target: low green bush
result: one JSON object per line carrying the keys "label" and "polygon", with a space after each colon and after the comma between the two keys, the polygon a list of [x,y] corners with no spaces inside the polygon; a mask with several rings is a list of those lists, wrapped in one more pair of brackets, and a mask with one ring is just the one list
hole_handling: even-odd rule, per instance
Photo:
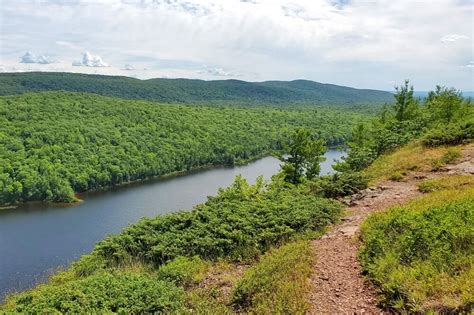
{"label": "low green bush", "polygon": [[423,193],[426,193],[433,192],[439,189],[440,187],[437,183],[437,181],[431,180],[423,180],[418,183],[418,190]]}
{"label": "low green bush", "polygon": [[474,138],[474,120],[471,120],[455,124],[443,125],[438,126],[432,129],[423,137],[422,142],[424,146],[432,147],[436,146],[449,145],[456,145],[461,144],[465,142]]}
{"label": "low green bush", "polygon": [[320,177],[310,183],[311,191],[316,195],[321,196],[327,198],[334,198],[346,196],[351,195],[357,192],[366,188],[368,184],[368,180],[360,173],[356,172],[347,172],[345,173],[337,173],[333,175],[329,175]]}
{"label": "low green bush", "polygon": [[197,206],[193,211],[173,213],[151,219],[147,218],[126,228],[121,234],[111,236],[99,242],[92,254],[106,260],[109,265],[120,264],[132,258],[158,266],[179,256],[198,256],[204,259],[226,258],[238,260],[252,259],[264,252],[272,246],[284,242],[297,234],[321,230],[337,218],[341,210],[340,204],[335,201],[314,197],[305,187],[288,186],[274,183],[266,186],[261,179],[254,185],[249,185],[241,176],[229,188],[221,189],[216,197],[210,197],[206,203]]}
{"label": "low green bush", "polygon": [[11,295],[1,310],[10,313],[41,314],[56,313],[95,314],[112,312],[125,314],[154,313],[169,313],[182,307],[184,303],[184,290],[175,286],[173,283],[160,280],[146,274],[126,272],[117,272],[107,273],[103,272],[75,281],[71,281],[61,285],[42,285],[33,290]]}
{"label": "low green bush", "polygon": [[308,241],[299,241],[291,243],[270,251],[262,257],[261,261],[246,271],[242,278],[237,284],[233,293],[233,303],[240,311],[244,311],[252,314],[304,314],[308,307],[308,303],[304,297],[310,289],[310,285],[308,279],[312,272],[313,251]]}
{"label": "low green bush", "polygon": [[447,152],[445,153],[441,159],[442,163],[447,164],[453,163],[453,162],[461,156],[460,150],[455,148],[449,148]]}
{"label": "low green bush", "polygon": [[405,172],[396,171],[392,173],[389,177],[390,180],[395,181],[403,181],[405,179],[405,175],[407,175],[403,173]]}
{"label": "low green bush", "polygon": [[387,306],[410,312],[444,311],[451,312],[467,310],[474,305],[474,190],[470,189],[463,193],[459,190],[447,193],[442,191],[427,195],[424,199],[381,213],[373,215],[363,224],[361,236],[363,243],[360,253],[360,259],[364,269],[382,292]]}
{"label": "low green bush", "polygon": [[434,171],[438,171],[442,170],[445,165],[448,164],[452,163],[458,158],[461,156],[459,149],[453,148],[449,148],[444,155],[439,158],[431,160],[431,170]]}
{"label": "low green bush", "polygon": [[180,256],[161,266],[158,271],[158,277],[161,279],[172,282],[178,285],[187,287],[200,281],[207,266],[208,265],[197,256],[195,256],[190,258],[186,257]]}

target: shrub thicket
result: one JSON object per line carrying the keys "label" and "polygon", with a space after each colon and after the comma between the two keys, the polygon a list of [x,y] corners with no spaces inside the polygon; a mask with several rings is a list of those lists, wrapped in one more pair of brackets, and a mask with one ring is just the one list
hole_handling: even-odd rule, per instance
{"label": "shrub thicket", "polygon": [[159,280],[155,277],[143,273],[123,272],[100,272],[88,277],[74,281],[69,281],[60,285],[43,285],[32,290],[14,295],[7,300],[5,307],[6,312],[14,312],[30,314],[65,313],[85,314],[90,313],[120,313],[124,314],[155,313],[169,313],[182,307],[185,298],[183,289],[176,287],[173,283]]}
{"label": "shrub thicket", "polygon": [[312,196],[305,187],[286,188],[282,185],[267,186],[259,179],[255,185],[249,185],[242,177],[238,177],[231,187],[220,190],[216,197],[209,197],[207,202],[188,212],[179,212],[150,219],[145,219],[127,228],[120,234],[109,237],[99,243],[94,250],[94,255],[105,258],[110,263],[120,263],[128,261],[130,257],[157,265],[160,265],[179,256],[198,256],[204,259],[227,258],[239,260],[253,258],[271,247],[287,240],[296,234],[320,230],[335,220],[342,209],[337,202]]}
{"label": "shrub thicket", "polygon": [[355,193],[366,188],[367,188],[368,182],[366,178],[362,174],[358,172],[346,172],[342,173],[337,173],[333,175],[329,175],[320,177],[316,179],[310,183],[311,190],[315,195],[320,196],[327,198],[334,198],[347,196]]}
{"label": "shrub thicket", "polygon": [[423,137],[422,141],[423,145],[431,147],[439,146],[444,145],[456,145],[461,144],[469,140],[474,138],[474,120],[469,121],[455,124],[443,125],[438,126],[432,129]]}

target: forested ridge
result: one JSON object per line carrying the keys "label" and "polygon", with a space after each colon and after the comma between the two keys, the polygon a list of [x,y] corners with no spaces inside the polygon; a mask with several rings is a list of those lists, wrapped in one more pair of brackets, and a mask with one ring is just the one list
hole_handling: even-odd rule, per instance
{"label": "forested ridge", "polygon": [[75,193],[165,174],[177,171],[183,171],[207,165],[230,165],[251,159],[281,149],[290,131],[297,127],[307,127],[330,145],[341,145],[349,136],[353,125],[366,119],[362,115],[325,108],[311,109],[305,108],[297,109],[210,107],[125,100],[81,93],[55,92],[42,92],[0,98],[0,203],[35,200],[54,201],[72,201]]}
{"label": "forested ridge", "polygon": [[393,101],[392,93],[376,90],[358,89],[330,84],[324,84],[306,80],[284,81],[249,82],[237,80],[224,80],[208,81],[189,79],[165,79],[161,78],[145,80],[141,80],[128,77],[66,73],[29,72],[27,73],[6,73],[0,74],[0,95],[10,95],[28,92],[61,90],[75,92],[85,92],[114,97],[149,100],[177,103],[219,103],[226,102],[252,104],[268,104],[287,105],[293,103],[315,105],[343,105],[366,104],[380,104]]}

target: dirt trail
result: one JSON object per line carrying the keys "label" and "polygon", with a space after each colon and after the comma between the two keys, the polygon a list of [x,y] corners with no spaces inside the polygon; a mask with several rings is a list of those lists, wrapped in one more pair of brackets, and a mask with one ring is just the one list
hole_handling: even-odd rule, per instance
{"label": "dirt trail", "polygon": [[432,173],[411,173],[405,182],[384,181],[376,187],[369,188],[351,198],[348,202],[347,214],[338,225],[333,226],[331,230],[321,238],[313,241],[312,245],[316,254],[317,259],[314,266],[314,272],[311,279],[312,289],[309,299],[311,304],[310,314],[380,314],[385,312],[377,306],[377,297],[374,287],[365,278],[362,274],[362,270],[357,259],[357,253],[359,245],[356,236],[361,224],[370,213],[407,202],[412,199],[421,195],[417,187],[417,181],[426,178],[434,178],[458,174],[474,174],[474,146],[469,146],[463,152],[463,156],[453,165],[447,166],[442,172]]}

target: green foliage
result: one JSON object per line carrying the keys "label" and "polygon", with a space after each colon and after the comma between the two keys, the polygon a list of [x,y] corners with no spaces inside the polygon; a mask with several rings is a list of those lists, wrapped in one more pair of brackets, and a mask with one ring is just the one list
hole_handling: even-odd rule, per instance
{"label": "green foliage", "polygon": [[159,280],[149,275],[129,272],[117,272],[107,273],[103,272],[80,280],[67,282],[61,285],[42,285],[34,290],[16,294],[10,296],[0,311],[34,314],[59,313],[120,313],[124,314],[153,313],[168,313],[181,308],[184,302],[184,291],[171,283]]}
{"label": "green foliage", "polygon": [[439,186],[435,180],[424,180],[417,183],[420,192],[426,193],[433,192],[439,189]]}
{"label": "green foliage", "polygon": [[285,150],[289,157],[284,157],[281,159],[285,162],[282,167],[282,171],[285,176],[285,181],[294,184],[298,184],[302,182],[303,178],[311,179],[318,175],[320,171],[320,163],[323,159],[323,155],[326,150],[324,140],[320,139],[315,139],[311,134],[310,130],[304,129],[298,129],[292,136],[289,142],[288,148]]}
{"label": "green foliage", "polygon": [[442,158],[442,162],[445,164],[449,164],[454,162],[457,159],[461,157],[461,154],[459,149],[457,148],[449,148]]}
{"label": "green foliage", "polygon": [[187,292],[186,297],[186,306],[176,312],[178,314],[218,314],[220,315],[235,314],[232,308],[225,303],[219,299],[218,292],[215,288],[210,289],[204,288],[199,288]]}
{"label": "green foliage", "polygon": [[336,171],[345,172],[358,172],[368,167],[377,157],[376,151],[371,148],[367,146],[360,146],[349,144],[350,148],[349,152],[347,156],[342,158],[342,161],[337,162],[333,167]]}
{"label": "green foliage", "polygon": [[233,303],[239,309],[254,314],[303,314],[307,311],[308,303],[305,298],[310,288],[308,279],[312,272],[313,251],[308,241],[297,241],[273,250],[264,255],[258,263],[247,270],[236,286],[233,293]]}
{"label": "green foliage", "polygon": [[361,190],[367,188],[368,182],[366,178],[360,173],[350,172],[343,173],[338,173],[331,175],[323,176],[316,179],[310,183],[311,190],[315,195],[327,198],[333,198],[342,197],[354,194]]}
{"label": "green foliage", "polygon": [[442,122],[448,124],[454,120],[460,119],[463,112],[462,108],[470,105],[462,96],[462,92],[452,88],[448,88],[437,85],[435,91],[430,91],[426,103],[427,108],[430,110],[431,114],[433,120]]}
{"label": "green foliage", "polygon": [[406,173],[398,171],[395,171],[397,172],[392,173],[389,177],[390,180],[395,181],[403,181],[405,178]]}
{"label": "green foliage", "polygon": [[394,107],[395,115],[395,119],[399,121],[409,120],[415,116],[418,109],[418,104],[417,100],[413,96],[414,91],[413,86],[409,86],[409,80],[405,80],[404,85],[399,87],[395,87],[396,91],[395,96],[395,102]]}
{"label": "green foliage", "polygon": [[[466,310],[474,303],[474,284],[473,280],[474,268],[474,192],[472,188],[460,188],[447,192],[436,192],[410,204],[373,215],[363,224],[362,231],[363,245],[360,254],[361,263],[371,279],[380,287],[387,305],[407,311],[424,313],[430,310],[448,312]],[[428,191],[435,190],[436,182],[425,182],[419,188]]]}
{"label": "green foliage", "polygon": [[439,125],[435,127],[425,134],[422,140],[423,145],[430,147],[440,146],[445,145],[456,145],[461,144],[469,140],[474,139],[474,118],[464,122],[454,123],[447,125]]}
{"label": "green foliage", "polygon": [[440,171],[447,164],[453,163],[455,160],[461,156],[459,149],[455,148],[448,148],[446,152],[440,158],[436,158],[431,160],[431,170],[434,171]]}
{"label": "green foliage", "polygon": [[250,104],[283,104],[294,103],[317,104],[373,104],[385,102],[391,100],[391,94],[387,92],[374,90],[364,90],[303,80],[298,80],[287,82],[282,81],[250,82],[235,80],[208,81],[187,79],[162,79],[140,80],[127,77],[62,73],[28,72],[30,73],[0,73],[0,95],[10,95],[27,92],[48,91],[56,91],[85,92],[114,97],[129,99],[139,99],[165,102],[184,103],[236,102]]}
{"label": "green foliage", "polygon": [[342,161],[336,165],[335,169],[344,172],[360,171],[368,167],[381,155],[392,151],[423,135],[422,141],[425,146],[456,145],[473,139],[474,131],[474,108],[470,102],[462,98],[458,91],[437,86],[436,92],[431,92],[424,105],[420,107],[417,100],[413,97],[413,87],[409,87],[406,80],[404,86],[398,87],[395,96],[395,105],[391,108],[384,106],[381,111],[379,118],[373,121],[371,125],[367,126],[360,125],[353,129],[352,141],[348,143],[349,153]]}
{"label": "green foliage", "polygon": [[47,92],[0,98],[0,203],[35,200],[58,201],[73,201],[75,192],[98,189],[104,187],[209,165],[235,164],[269,153],[274,150],[281,150],[289,134],[297,127],[306,127],[317,133],[331,144],[342,144],[348,136],[351,124],[361,121],[362,117],[348,112],[342,113],[327,109],[299,109],[289,110],[266,108],[242,108],[171,105],[139,101],[130,101],[85,94],[57,92]]}
{"label": "green foliage", "polygon": [[128,227],[120,234],[109,237],[98,243],[92,254],[105,258],[110,264],[119,264],[130,259],[130,257],[156,265],[160,265],[179,256],[198,256],[204,259],[226,258],[239,260],[253,258],[275,245],[283,242],[296,234],[320,230],[335,220],[341,211],[340,205],[336,202],[314,197],[303,187],[286,188],[279,185],[264,185],[261,180],[254,185],[249,185],[242,177],[238,177],[233,185],[225,189],[221,189],[216,197],[210,197],[206,203],[198,206],[192,211],[174,213],[150,219],[145,219]]}
{"label": "green foliage", "polygon": [[158,277],[164,280],[175,283],[176,285],[188,287],[189,286],[199,282],[201,280],[203,272],[207,269],[207,264],[203,261],[197,256],[191,257],[179,256],[167,263],[161,266],[158,271]]}

